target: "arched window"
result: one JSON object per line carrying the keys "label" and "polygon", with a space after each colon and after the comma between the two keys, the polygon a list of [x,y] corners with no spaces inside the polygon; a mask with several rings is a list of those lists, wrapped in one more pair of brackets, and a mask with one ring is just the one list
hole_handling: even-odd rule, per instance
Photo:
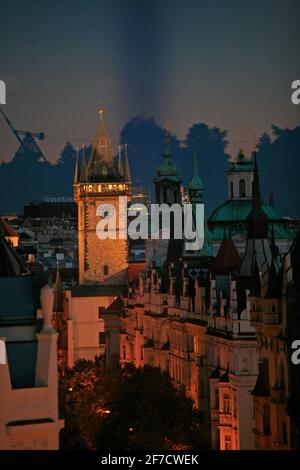
{"label": "arched window", "polygon": [[244,179],[241,179],[239,182],[239,197],[242,198],[246,197],[246,183]]}

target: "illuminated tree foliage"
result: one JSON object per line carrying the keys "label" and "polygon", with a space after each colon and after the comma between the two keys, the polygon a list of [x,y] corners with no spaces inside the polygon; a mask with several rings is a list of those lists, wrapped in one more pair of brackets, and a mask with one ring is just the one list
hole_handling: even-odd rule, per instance
{"label": "illuminated tree foliage", "polygon": [[67,370],[60,382],[60,408],[65,420],[65,428],[61,433],[61,449],[93,449],[152,450],[187,449],[200,447],[201,441],[199,434],[199,416],[193,409],[193,402],[185,396],[183,390],[174,387],[168,374],[148,365],[142,368],[136,368],[131,364],[123,368],[119,367],[107,368],[102,358],[97,358],[95,362],[82,360],[78,361],[73,369]]}

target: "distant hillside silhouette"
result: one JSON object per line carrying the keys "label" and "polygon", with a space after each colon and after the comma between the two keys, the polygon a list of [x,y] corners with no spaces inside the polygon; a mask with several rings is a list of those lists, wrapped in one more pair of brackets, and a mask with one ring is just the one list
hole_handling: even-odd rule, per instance
{"label": "distant hillside silhouette", "polygon": [[[27,152],[21,147],[9,163],[2,163],[0,167],[0,213],[22,213],[24,205],[33,200],[38,200],[47,196],[65,196],[69,197],[73,195],[73,181],[76,158],[76,153],[71,143],[67,142],[55,165],[41,160],[39,153],[29,148]],[[300,214],[300,201],[298,187],[300,144],[300,126],[293,129],[281,129],[273,125],[271,135],[265,134],[260,137],[258,157],[264,196],[266,200],[269,192],[273,191],[277,208],[282,214],[295,216]],[[207,213],[227,198],[226,170],[229,166],[226,152],[227,140],[227,131],[201,123],[196,123],[189,129],[183,142],[179,141],[176,135],[172,134],[170,144],[171,152],[185,183],[190,180],[192,169],[193,134],[195,133],[199,164],[199,171],[204,183],[204,194]],[[163,130],[154,120],[140,116],[131,118],[124,126],[120,134],[120,143],[128,143],[128,150],[134,184],[148,187],[152,190],[156,168],[161,162],[163,147]],[[86,146],[85,155],[87,159],[89,155],[90,146]]]}

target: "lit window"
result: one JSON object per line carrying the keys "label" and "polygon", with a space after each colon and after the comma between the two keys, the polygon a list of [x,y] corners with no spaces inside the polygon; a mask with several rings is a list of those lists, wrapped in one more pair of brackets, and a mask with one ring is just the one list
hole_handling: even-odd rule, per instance
{"label": "lit window", "polygon": [[229,394],[224,394],[223,397],[223,413],[228,414],[230,413],[230,405]]}
{"label": "lit window", "polygon": [[225,437],[225,450],[231,450],[231,437],[227,435]]}

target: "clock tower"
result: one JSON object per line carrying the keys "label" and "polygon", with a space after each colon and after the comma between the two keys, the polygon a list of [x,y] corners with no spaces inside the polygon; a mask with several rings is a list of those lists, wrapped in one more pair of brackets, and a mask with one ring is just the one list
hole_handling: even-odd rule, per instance
{"label": "clock tower", "polygon": [[[120,150],[117,164],[115,164],[113,147],[105,126],[103,118],[103,110],[100,109],[98,126],[95,139],[93,143],[90,155],[87,164],[85,159],[84,150],[81,156],[81,162],[77,159],[74,182],[74,197],[78,207],[78,240],[79,262],[79,284],[91,284],[122,285],[126,283],[128,262],[128,242],[123,230],[120,226],[119,201],[121,196],[126,196],[130,201],[131,193],[131,178],[128,157],[126,148],[125,162],[123,163]],[[114,239],[108,238],[100,239],[97,234],[97,225],[103,217],[107,218],[113,217],[115,222]],[[102,211],[99,210],[101,205]]]}

